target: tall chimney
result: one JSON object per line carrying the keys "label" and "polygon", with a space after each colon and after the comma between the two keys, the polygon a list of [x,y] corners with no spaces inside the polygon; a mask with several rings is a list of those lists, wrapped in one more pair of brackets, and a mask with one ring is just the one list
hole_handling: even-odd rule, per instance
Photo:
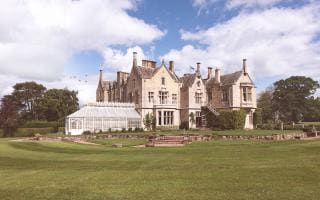
{"label": "tall chimney", "polygon": [[137,66],[137,52],[133,52],[133,66]]}
{"label": "tall chimney", "polygon": [[245,76],[247,73],[246,59],[243,59],[243,72]]}
{"label": "tall chimney", "polygon": [[212,76],[212,67],[208,67],[208,74],[207,79],[210,79]]}
{"label": "tall chimney", "polygon": [[216,68],[215,71],[215,81],[216,83],[220,83],[220,69]]}
{"label": "tall chimney", "polygon": [[200,72],[200,64],[202,63],[198,62],[197,65],[197,67],[196,72]]}
{"label": "tall chimney", "polygon": [[102,78],[103,74],[103,70],[101,69],[100,69],[99,82],[102,82],[103,76]]}
{"label": "tall chimney", "polygon": [[174,61],[169,61],[169,70],[172,72],[174,72]]}

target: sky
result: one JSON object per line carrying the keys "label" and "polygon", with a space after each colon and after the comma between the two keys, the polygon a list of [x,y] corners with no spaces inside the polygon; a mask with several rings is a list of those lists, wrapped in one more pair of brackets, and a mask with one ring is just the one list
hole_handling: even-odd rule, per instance
{"label": "sky", "polygon": [[14,84],[18,82],[35,81],[42,84],[48,88],[66,88],[78,91],[81,105],[95,100],[95,93],[97,85],[99,68],[104,70],[104,79],[112,80],[116,79],[116,71],[122,70],[130,72],[132,61],[132,51],[138,52],[138,59],[151,59],[160,64],[162,59],[167,63],[172,59],[175,63],[175,71],[179,75],[192,72],[190,67],[195,66],[197,62],[201,62],[201,72],[204,78],[207,73],[207,67],[220,68],[223,75],[241,69],[242,59],[246,58],[249,72],[260,92],[272,85],[275,81],[294,75],[302,75],[311,77],[320,82],[320,0],[133,0],[1,0],[0,13],[0,97],[10,93]]}

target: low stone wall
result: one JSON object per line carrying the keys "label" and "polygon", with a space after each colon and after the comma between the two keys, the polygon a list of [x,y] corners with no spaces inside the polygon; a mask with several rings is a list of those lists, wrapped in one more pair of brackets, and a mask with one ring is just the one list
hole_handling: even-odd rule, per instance
{"label": "low stone wall", "polygon": [[219,135],[215,137],[216,139],[229,140],[267,140],[273,140],[277,141],[281,140],[285,140],[300,139],[308,137],[308,134],[304,132],[299,132],[297,133],[278,134],[269,135],[265,136],[255,135],[247,135],[249,136],[243,135],[223,135],[221,136]]}

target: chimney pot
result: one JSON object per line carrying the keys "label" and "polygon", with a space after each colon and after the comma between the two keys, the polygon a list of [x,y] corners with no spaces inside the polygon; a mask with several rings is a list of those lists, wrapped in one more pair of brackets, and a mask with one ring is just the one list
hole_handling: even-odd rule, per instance
{"label": "chimney pot", "polygon": [[246,59],[243,59],[243,72],[246,76],[247,72]]}
{"label": "chimney pot", "polygon": [[210,79],[212,76],[212,67],[208,67],[208,74],[207,79]]}
{"label": "chimney pot", "polygon": [[137,66],[137,52],[133,52],[133,66]]}
{"label": "chimney pot", "polygon": [[174,72],[174,61],[169,61],[169,70],[172,72]]}
{"label": "chimney pot", "polygon": [[220,83],[220,69],[216,68],[215,71],[215,81],[216,83]]}
{"label": "chimney pot", "polygon": [[197,65],[197,72],[200,72],[200,64],[202,63],[198,62]]}

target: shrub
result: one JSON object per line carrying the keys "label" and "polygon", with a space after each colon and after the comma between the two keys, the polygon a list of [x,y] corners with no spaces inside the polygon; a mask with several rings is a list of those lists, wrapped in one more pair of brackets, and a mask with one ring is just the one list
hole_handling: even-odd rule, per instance
{"label": "shrub", "polygon": [[140,130],[139,126],[138,128],[137,126],[134,130],[135,132],[139,132]]}
{"label": "shrub", "polygon": [[132,132],[132,128],[128,128],[128,132]]}
{"label": "shrub", "polygon": [[89,131],[85,131],[84,130],[83,135],[90,135],[92,133]]}
{"label": "shrub", "polygon": [[126,132],[126,128],[122,128],[122,132]]}
{"label": "shrub", "polygon": [[217,117],[218,119],[218,127],[222,129],[243,129],[245,122],[246,113],[242,110],[224,110],[226,111],[221,111],[219,116]]}
{"label": "shrub", "polygon": [[65,133],[65,127],[58,127],[58,132],[61,133]]}

